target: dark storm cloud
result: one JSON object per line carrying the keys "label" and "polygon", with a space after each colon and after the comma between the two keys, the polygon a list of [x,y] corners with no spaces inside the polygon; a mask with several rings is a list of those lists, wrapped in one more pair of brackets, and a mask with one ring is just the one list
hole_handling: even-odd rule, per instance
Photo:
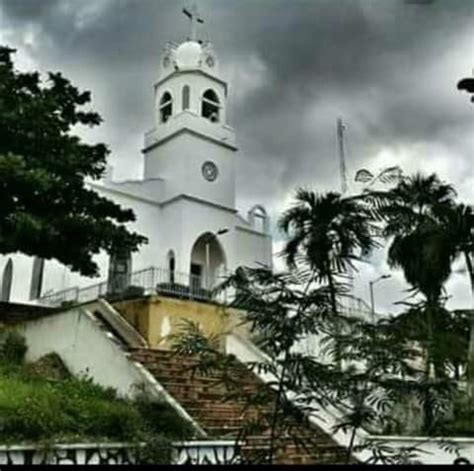
{"label": "dark storm cloud", "polygon": [[31,20],[35,21],[49,15],[50,11],[54,9],[59,0],[20,0],[22,1],[5,2],[3,5],[4,11],[12,18],[22,20]]}
{"label": "dark storm cloud", "polygon": [[[201,0],[200,5],[207,22],[207,28],[225,66],[237,62],[243,68],[251,56],[257,57],[265,66],[265,83],[246,94],[241,100],[231,100],[230,115],[244,144],[246,158],[275,162],[281,169],[278,186],[287,181],[287,188],[305,180],[306,171],[317,165],[320,185],[326,176],[334,184],[334,121],[338,113],[344,114],[362,136],[354,135],[354,142],[368,140],[389,144],[431,138],[467,116],[454,108],[440,110],[436,94],[430,93],[430,83],[419,83],[418,66],[430,57],[434,60],[454,44],[458,34],[473,26],[474,2],[463,0],[440,0],[428,5],[408,5],[401,0],[260,0]],[[174,0],[82,0],[3,0],[4,15],[20,30],[27,23],[38,23],[45,47],[36,51],[51,68],[67,68],[83,78],[83,82],[100,94],[106,107],[103,113],[114,136],[111,140],[122,148],[133,135],[134,142],[140,142],[136,134],[151,126],[152,99],[151,86],[155,78],[161,48],[167,40],[181,40],[186,35],[186,19],[180,13],[182,2]],[[312,123],[308,121],[308,115],[319,103],[328,115]],[[361,165],[367,156],[364,148],[354,148],[353,166]],[[117,156],[125,158],[117,147]],[[452,95],[457,95],[452,82]],[[470,64],[466,60],[466,73]]]}
{"label": "dark storm cloud", "polygon": [[[456,90],[457,80],[470,73],[474,64],[474,0],[438,0],[426,5],[408,4],[401,0],[201,0],[199,4],[224,71],[230,73],[229,114],[242,148],[238,161],[240,191],[242,206],[259,199],[275,212],[281,208],[288,191],[298,185],[313,185],[320,189],[337,188],[339,183],[335,141],[335,119],[341,114],[347,123],[348,166],[352,173],[359,167],[379,165],[378,155],[382,148],[399,155],[408,172],[416,168],[438,170],[442,177],[465,189],[464,197],[473,198],[474,173],[472,165],[474,109],[466,96]],[[23,49],[46,70],[61,70],[74,82],[93,91],[94,103],[106,120],[98,136],[110,143],[120,176],[136,175],[143,132],[152,126],[152,85],[156,79],[161,49],[167,40],[182,40],[187,32],[187,20],[181,13],[183,2],[179,0],[0,0],[3,10],[3,22],[13,46]],[[408,150],[422,143],[427,152],[406,158]],[[31,27],[36,27],[33,44],[26,42],[23,34]]]}

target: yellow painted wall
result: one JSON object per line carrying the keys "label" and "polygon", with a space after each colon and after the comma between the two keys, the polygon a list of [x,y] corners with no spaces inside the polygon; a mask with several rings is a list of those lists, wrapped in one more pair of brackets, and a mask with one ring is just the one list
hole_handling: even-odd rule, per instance
{"label": "yellow painted wall", "polygon": [[150,310],[149,298],[142,298],[134,300],[117,302],[112,304],[125,318],[145,339],[148,343],[148,341]]}
{"label": "yellow painted wall", "polygon": [[180,332],[184,318],[198,324],[206,337],[214,334],[221,335],[224,340],[223,334],[237,328],[240,332],[246,329],[241,327],[236,327],[242,316],[236,309],[225,309],[221,306],[212,304],[160,296],[152,296],[136,300],[116,302],[113,306],[134,326],[135,326],[148,342],[151,348],[169,349],[171,345],[168,335]]}

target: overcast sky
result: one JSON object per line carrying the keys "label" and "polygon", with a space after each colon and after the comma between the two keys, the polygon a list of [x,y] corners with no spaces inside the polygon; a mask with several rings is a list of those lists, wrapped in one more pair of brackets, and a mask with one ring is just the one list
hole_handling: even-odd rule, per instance
{"label": "overcast sky", "polygon": [[[201,37],[211,39],[219,57],[222,75],[230,84],[229,108],[230,124],[235,128],[241,150],[238,156],[238,206],[245,210],[254,202],[264,203],[275,221],[279,212],[290,203],[292,193],[297,186],[305,185],[320,191],[340,188],[335,135],[336,117],[342,116],[347,126],[346,139],[349,179],[352,184],[355,171],[364,167],[374,172],[386,166],[399,164],[407,174],[419,170],[438,173],[441,178],[455,184],[461,199],[470,203],[474,201],[474,108],[467,95],[456,90],[458,79],[471,75],[474,65],[474,0],[438,0],[422,5],[407,4],[404,0],[199,0],[199,6],[206,23]],[[156,80],[162,48],[168,40],[182,41],[188,33],[188,23],[181,11],[184,0],[0,0],[0,43],[18,48],[17,63],[22,68],[38,68],[42,71],[61,71],[75,84],[93,92],[94,106],[106,121],[91,137],[109,144],[112,151],[111,161],[119,178],[134,178],[140,176],[143,133],[152,127],[153,84]],[[377,305],[386,309],[406,295],[402,274],[397,274],[377,287]],[[387,270],[382,251],[374,256],[373,263],[362,268],[356,282],[357,293],[367,299],[368,281]],[[468,307],[470,301],[466,274],[454,274],[448,285],[452,307]],[[275,250],[279,247],[280,234],[275,233]]]}

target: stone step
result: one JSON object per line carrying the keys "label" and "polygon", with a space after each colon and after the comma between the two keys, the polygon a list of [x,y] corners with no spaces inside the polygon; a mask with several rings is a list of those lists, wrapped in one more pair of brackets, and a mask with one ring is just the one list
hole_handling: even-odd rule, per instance
{"label": "stone step", "polygon": [[229,404],[228,407],[220,407],[217,404],[215,409],[211,410],[199,407],[199,403],[193,403],[195,404],[188,403],[185,409],[198,415],[204,415],[208,417],[237,417],[246,418],[248,421],[252,417],[264,419],[265,417],[269,417],[272,415],[266,411],[262,411],[251,408],[247,409],[244,409],[241,404]]}
{"label": "stone step", "polygon": [[[208,374],[195,368],[199,363],[199,358],[194,356],[178,356],[169,351],[142,349],[131,350],[131,357],[136,361],[140,361],[162,385],[201,426],[215,439],[244,439],[242,433],[249,422],[268,421],[275,401],[270,393],[268,403],[257,406],[247,404],[246,398],[254,396],[264,384],[258,377],[243,364],[227,372],[233,379],[238,390],[229,388],[222,380],[220,371]],[[275,462],[281,464],[345,464],[345,451],[319,428],[300,423],[289,418],[293,431],[290,435],[278,439],[278,450]],[[242,447],[242,454],[249,457],[253,454],[264,456],[268,452],[269,444],[269,426],[266,430],[245,438],[246,443]],[[239,398],[228,398],[228,396],[239,391],[245,397]]]}
{"label": "stone step", "polygon": [[[148,363],[153,363],[159,365],[163,365],[163,367],[170,367],[172,368],[177,366],[180,368],[187,366],[191,368],[195,367],[200,364],[199,358],[186,356],[174,356],[167,354],[163,356],[161,351],[159,354],[148,353],[146,352],[142,353],[132,352],[131,357],[137,361]],[[243,364],[231,367],[226,371],[232,372],[238,376],[241,375],[245,376],[250,375],[256,380],[259,381],[261,380],[250,370]]]}
{"label": "stone step", "polygon": [[220,383],[227,386],[230,389],[239,389],[243,387],[247,390],[251,388],[255,391],[262,387],[262,385],[247,378],[236,379],[231,377],[231,379],[220,376],[209,375],[198,372],[193,372],[180,369],[172,370],[165,369],[153,366],[150,366],[146,368],[153,374],[158,377],[160,377],[164,380],[171,380],[174,382],[188,382],[197,383],[201,382],[208,383]]}
{"label": "stone step", "polygon": [[232,408],[220,409],[216,406],[216,409],[211,411],[196,407],[186,407],[186,411],[191,415],[195,417],[206,417],[210,419],[218,418],[229,419],[239,419],[247,421],[258,418],[263,416],[258,411],[250,410],[243,411],[242,408],[237,406]]}
{"label": "stone step", "polygon": [[158,371],[154,368],[148,368],[149,372],[159,380],[165,382],[186,384],[198,386],[201,385],[212,385],[223,384],[221,378],[215,378],[207,376],[196,376],[193,378],[181,373],[179,374],[168,373],[163,371]]}
{"label": "stone step", "polygon": [[[211,386],[201,385],[195,386],[184,383],[175,383],[160,381],[160,378],[157,378],[161,385],[171,393],[179,396],[184,400],[189,399],[200,402],[205,401],[207,402],[212,401],[222,403],[249,404],[245,397],[235,397],[225,388],[221,386]],[[248,399],[251,399],[252,392],[249,390],[246,394]],[[250,406],[254,408],[258,406]]]}
{"label": "stone step", "polygon": [[156,378],[164,387],[172,389],[179,390],[184,392],[192,390],[198,392],[208,392],[208,391],[221,393],[221,395],[225,395],[226,390],[225,386],[218,383],[204,382],[180,381],[180,378],[166,377],[155,375]]}
{"label": "stone step", "polygon": [[237,438],[240,434],[242,430],[242,426],[212,426],[206,427],[205,425],[204,428],[209,435],[210,436],[221,439],[226,438]]}
{"label": "stone step", "polygon": [[175,392],[170,388],[164,388],[169,391],[172,396],[177,400],[185,407],[190,404],[199,404],[200,400],[209,401],[213,401],[217,403],[221,403],[222,399],[222,394],[218,392],[194,392],[196,391],[178,392],[180,391]]}
{"label": "stone step", "polygon": [[174,395],[178,396],[184,400],[188,398],[193,398],[193,400],[199,401],[200,399],[210,401],[217,401],[225,399],[226,391],[216,386],[195,385],[184,383],[175,383],[163,381],[160,381],[160,378],[157,378],[164,388]]}
{"label": "stone step", "polygon": [[[150,350],[138,351],[134,350],[136,351],[131,351],[130,355],[135,358],[139,359],[142,361],[149,361],[158,362],[164,364],[170,364],[174,362],[184,365],[196,365],[202,363],[202,359],[198,356],[182,355],[176,354],[170,351],[156,350]],[[244,370],[247,368],[236,365],[236,369],[240,369]]]}
{"label": "stone step", "polygon": [[[180,399],[185,400],[189,399],[200,402],[202,401],[225,402],[229,403],[244,404],[246,403],[245,398],[234,398],[229,396],[230,392],[223,386],[219,385],[195,385],[187,383],[176,383],[168,381],[164,381],[160,378],[157,378],[161,385],[173,395],[178,396]],[[253,391],[247,391],[246,394],[251,395]]]}
{"label": "stone step", "polygon": [[201,359],[189,357],[176,356],[174,357],[163,357],[147,354],[140,354],[132,353],[132,358],[138,358],[142,361],[155,363],[169,366],[174,365],[196,366],[202,363]]}
{"label": "stone step", "polygon": [[224,403],[221,396],[216,400],[204,400],[188,398],[180,400],[181,405],[187,410],[190,409],[194,409],[199,408],[200,410],[207,411],[209,410],[209,406],[206,404],[214,403],[218,409],[221,405],[230,405],[233,407],[235,406],[237,410],[242,410],[246,405],[245,401],[239,402],[234,400],[231,402],[225,401]]}
{"label": "stone step", "polygon": [[236,418],[232,418],[222,417],[224,418],[214,417],[215,418],[193,416],[200,424],[203,428],[207,430],[212,429],[234,429],[242,430],[246,422],[244,419]]}
{"label": "stone step", "polygon": [[[131,355],[139,356],[144,357],[166,361],[171,361],[179,360],[180,363],[189,362],[201,362],[204,360],[198,355],[182,355],[169,350],[145,349],[130,349]],[[242,363],[236,360],[234,364],[229,364],[229,367],[235,368],[237,370],[247,371],[246,366]]]}

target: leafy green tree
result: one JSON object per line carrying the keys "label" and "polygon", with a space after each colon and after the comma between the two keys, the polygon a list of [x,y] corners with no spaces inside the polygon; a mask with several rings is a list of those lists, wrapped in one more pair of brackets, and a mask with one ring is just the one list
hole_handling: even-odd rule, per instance
{"label": "leafy green tree", "polygon": [[435,174],[426,177],[420,174],[401,179],[397,186],[385,192],[367,192],[367,199],[375,208],[374,214],[384,221],[383,235],[389,240],[388,261],[391,267],[402,269],[406,280],[413,288],[415,293],[421,293],[426,300],[424,307],[426,314],[426,333],[425,342],[427,353],[427,375],[435,359],[434,348],[433,318],[442,312],[442,299],[443,286],[451,274],[454,257],[452,241],[449,233],[446,232],[441,216],[454,208],[455,191],[453,187],[440,181]]}
{"label": "leafy green tree", "polygon": [[428,311],[426,307],[426,300],[413,303],[406,302],[407,309],[396,317],[396,322],[406,338],[421,344],[426,344],[426,329],[428,312],[432,313],[433,335],[432,362],[435,370],[436,376],[440,378],[450,376],[460,381],[467,365],[467,359],[470,325],[469,318],[466,314],[458,312],[451,312],[441,305],[435,310]]}
{"label": "leafy green tree", "polygon": [[[276,274],[264,269],[239,268],[223,285],[222,289],[234,288],[236,294],[229,306],[243,311],[251,333],[259,333],[259,347],[269,355],[247,365],[255,372],[265,373],[269,381],[261,384],[258,392],[246,392],[238,382],[229,381],[229,369],[235,365],[235,358],[221,354],[216,338],[206,339],[197,326],[186,325],[181,335],[175,335],[174,347],[177,354],[199,355],[201,361],[197,367],[202,373],[221,371],[222,382],[228,386],[229,392],[228,398],[240,399],[243,412],[251,407],[259,407],[262,412],[257,419],[249,420],[247,426],[237,441],[244,441],[257,434],[269,436],[269,445],[264,456],[258,456],[258,462],[275,463],[283,446],[284,438],[289,436],[309,452],[314,443],[318,443],[318,431],[313,429],[314,436],[303,435],[300,425],[308,426],[311,417],[328,408],[338,412],[339,419],[330,433],[342,430],[350,436],[345,458],[346,463],[353,462],[354,453],[365,449],[371,452],[369,462],[399,463],[413,461],[417,452],[414,446],[399,450],[389,447],[383,439],[362,441],[356,439],[357,432],[362,429],[374,434],[403,429],[395,409],[415,398],[423,405],[427,400],[433,412],[432,427],[426,432],[432,436],[447,417],[455,389],[455,383],[449,378],[434,381],[425,377],[424,372],[416,367],[420,353],[392,320],[382,321],[375,325],[359,319],[345,317],[343,333],[337,333],[330,327],[334,317],[329,286],[318,283],[314,270],[300,264],[289,272]],[[320,338],[326,352],[301,348],[301,339]],[[336,343],[340,356],[347,366],[342,370],[329,360],[335,357]]]}
{"label": "leafy green tree", "polygon": [[328,284],[330,290],[332,309],[334,313],[338,313],[337,293],[340,289],[339,282],[350,270],[355,268],[354,262],[358,261],[369,253],[377,245],[373,237],[374,226],[371,214],[358,198],[345,198],[336,193],[319,194],[301,188],[296,192],[295,204],[283,214],[279,222],[280,227],[288,238],[282,252],[289,268],[295,269],[299,261],[308,265],[314,271],[318,281]]}
{"label": "leafy green tree", "polygon": [[[356,269],[354,262],[358,261],[369,254],[377,245],[373,236],[375,227],[371,213],[359,198],[343,197],[337,193],[318,194],[304,189],[297,190],[294,205],[283,214],[279,222],[279,226],[287,237],[286,243],[282,252],[290,269],[296,269],[298,263],[302,263],[314,271],[317,282],[328,284],[333,314],[335,322],[334,327],[338,332],[343,327],[337,322],[339,312],[338,293],[343,295],[348,293],[347,282],[349,271]],[[337,363],[342,366],[341,358],[336,358]]]}
{"label": "leafy green tree", "polygon": [[449,234],[456,257],[461,258],[464,260],[469,278],[472,293],[474,296],[474,211],[473,206],[460,203],[439,215],[443,223],[445,229]]}
{"label": "leafy green tree", "polygon": [[453,258],[451,238],[446,232],[440,215],[454,208],[455,191],[451,185],[443,184],[435,174],[426,177],[420,174],[405,178],[394,188],[382,195],[385,200],[385,204],[382,208],[381,213],[386,223],[384,228],[383,235],[390,240],[388,259],[391,266],[402,268],[407,282],[424,295],[429,302],[435,302],[440,298],[443,286],[451,272],[451,265]]}
{"label": "leafy green tree", "polygon": [[474,211],[472,206],[461,203],[454,207],[442,212],[441,217],[443,221],[444,228],[452,244],[452,251],[456,259],[460,258],[464,260],[470,283],[471,293],[471,307],[472,309],[470,319],[470,338],[467,359],[467,373],[470,385],[469,392],[471,400],[474,405]]}
{"label": "leafy green tree", "polygon": [[98,275],[98,267],[92,257],[102,250],[112,253],[135,251],[147,239],[127,229],[126,224],[135,220],[134,213],[101,196],[86,186],[86,179],[98,180],[105,170],[108,150],[104,144],[89,145],[72,133],[74,126],[81,125],[92,127],[102,122],[100,115],[84,107],[92,100],[89,92],[81,92],[59,73],[49,73],[46,85],[42,82],[38,72],[22,73],[15,70],[12,58],[13,50],[6,47],[0,48],[0,254],[19,252],[47,259],[54,259],[86,276]]}

